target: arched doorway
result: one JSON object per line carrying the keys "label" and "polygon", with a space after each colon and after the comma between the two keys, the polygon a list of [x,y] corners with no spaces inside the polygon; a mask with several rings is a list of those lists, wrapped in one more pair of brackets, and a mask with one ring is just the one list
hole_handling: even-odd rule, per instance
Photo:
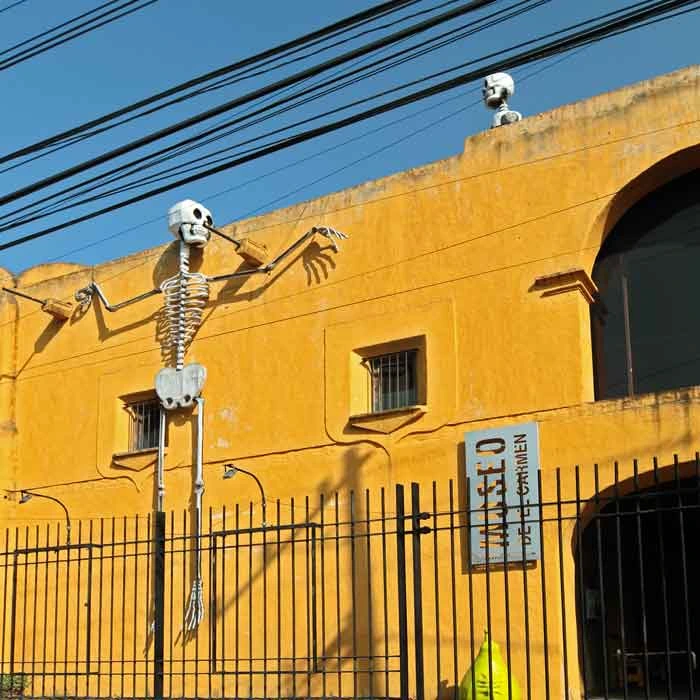
{"label": "arched doorway", "polygon": [[616,497],[609,494],[593,503],[594,511],[584,530],[577,536],[577,593],[580,639],[580,660],[587,698],[700,698],[696,656],[700,651],[700,559],[697,555],[697,539],[700,532],[700,489],[697,478],[657,484]]}
{"label": "arched doorway", "polygon": [[597,399],[613,398],[700,384],[700,307],[697,303],[697,271],[700,264],[700,170],[695,170],[670,182],[645,196],[625,213],[606,238],[594,265],[592,277],[599,289],[601,303],[592,312],[592,326]]}

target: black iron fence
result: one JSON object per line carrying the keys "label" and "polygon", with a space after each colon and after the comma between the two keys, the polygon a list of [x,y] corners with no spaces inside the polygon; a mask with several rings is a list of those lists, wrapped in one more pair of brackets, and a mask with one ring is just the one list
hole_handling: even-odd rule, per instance
{"label": "black iron fence", "polygon": [[[700,471],[697,459],[692,463],[613,466],[538,473],[539,499],[534,503],[523,494],[514,508],[485,479],[478,504],[469,502],[470,485],[464,481],[317,497],[268,505],[265,524],[257,504],[209,513],[199,538],[192,535],[193,513],[158,514],[144,518],[113,518],[75,524],[70,545],[61,527],[24,527],[6,531],[0,556],[0,695],[46,697],[406,698],[455,700],[480,697],[567,698],[697,698],[696,652],[700,647],[700,568],[696,551],[700,520]],[[198,570],[201,574],[205,618],[191,630],[187,610]]]}

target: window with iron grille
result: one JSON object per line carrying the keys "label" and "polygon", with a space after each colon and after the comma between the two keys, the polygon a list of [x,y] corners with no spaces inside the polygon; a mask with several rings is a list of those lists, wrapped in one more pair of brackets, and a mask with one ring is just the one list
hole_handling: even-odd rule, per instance
{"label": "window with iron grille", "polygon": [[130,416],[129,433],[129,451],[135,451],[154,448],[158,447],[160,418],[160,403],[156,398],[127,403],[126,408]]}
{"label": "window with iron grille", "polygon": [[417,380],[417,359],[418,351],[414,349],[409,349],[368,358],[364,361],[369,371],[371,386],[371,409],[372,413],[398,409],[416,405],[418,401]]}

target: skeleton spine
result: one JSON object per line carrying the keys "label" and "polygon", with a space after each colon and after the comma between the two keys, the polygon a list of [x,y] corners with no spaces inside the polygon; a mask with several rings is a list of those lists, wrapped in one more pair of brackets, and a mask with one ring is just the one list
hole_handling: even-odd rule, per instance
{"label": "skeleton spine", "polygon": [[187,299],[190,253],[190,246],[181,240],[180,245],[179,295],[179,302],[176,339],[176,370],[182,370],[184,366],[185,349],[187,330]]}

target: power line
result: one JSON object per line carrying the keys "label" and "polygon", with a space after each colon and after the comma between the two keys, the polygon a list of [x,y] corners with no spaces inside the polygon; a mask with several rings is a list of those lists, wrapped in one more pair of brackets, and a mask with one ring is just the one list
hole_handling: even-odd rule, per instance
{"label": "power line", "polygon": [[342,54],[246,94],[140,138],[80,164],[74,166],[15,191],[0,198],[0,206],[20,198],[133,151],[137,149],[207,120],[242,105],[348,62],[370,52],[426,31],[438,25],[498,1],[499,0],[472,0],[456,8],[398,31],[388,36]]}
{"label": "power line", "polygon": [[[457,95],[398,118],[380,126],[298,160],[280,169],[273,170],[244,182],[204,197],[208,201],[273,175],[289,169],[332,151],[403,122],[458,99],[462,99],[462,95]],[[442,116],[435,120],[412,131],[388,145],[383,146],[360,158],[299,187],[256,208],[242,214],[243,218],[251,216],[283,199],[358,163],[369,159],[388,149],[406,141],[482,103],[478,100]],[[132,232],[147,225],[161,221],[162,215],[147,220],[133,226],[48,259],[47,263],[56,262],[74,254]],[[572,58],[585,49],[578,49],[519,78],[520,84],[561,63]],[[150,259],[162,253],[158,253],[146,256],[136,265],[106,278],[100,281],[106,282],[126,274],[146,263]],[[20,315],[19,320],[41,312],[37,310]],[[13,322],[0,323],[0,329]],[[470,93],[478,92],[478,88],[473,88]],[[70,301],[73,297],[67,297],[65,301]]]}
{"label": "power line", "polygon": [[108,0],[108,1],[99,6],[67,20],[61,23],[28,38],[1,51],[0,52],[0,57],[30,43],[42,38],[48,34],[68,26],[72,23],[88,17],[92,14],[107,7],[111,4],[113,4],[118,0]]}
{"label": "power line", "polygon": [[337,121],[285,138],[227,162],[108,206],[37,232],[23,236],[0,246],[0,251],[55,232],[143,200],[172,189],[303,142],[440,93],[463,85],[485,74],[515,67],[601,40],[608,34],[653,18],[659,14],[691,4],[697,4],[698,0],[667,0],[641,10],[629,12],[621,18],[602,23],[592,28],[491,64],[476,71],[472,71]]}
{"label": "power line", "polygon": [[[344,29],[312,42],[305,46],[299,47],[262,62],[254,72],[252,67],[207,86],[202,87],[140,112],[89,131],[83,130],[83,127],[77,127],[79,133],[63,140],[60,135],[55,137],[57,145],[38,148],[36,154],[0,170],[0,174],[10,171],[128,123],[201,95],[278,70],[286,66],[303,61],[322,52],[330,50],[368,34],[386,29],[421,15],[428,14],[448,5],[458,2],[460,0],[445,0],[437,6],[415,12],[378,26],[372,27],[341,40],[335,40],[330,44],[291,59],[280,62],[267,68],[262,68],[281,59],[296,54],[303,49],[315,46],[341,35],[350,29]],[[411,0],[412,4],[423,0]]]}
{"label": "power line", "polygon": [[[382,131],[448,103],[462,98],[461,94],[457,95],[384,124],[297,160],[281,168],[276,168],[265,173],[254,177],[236,185],[206,196],[204,200],[208,201],[255,183],[269,177],[280,173],[367,137],[372,134]],[[58,256],[48,259],[47,263],[59,261],[69,256],[113,239],[130,233],[142,227],[162,220],[162,216],[158,216],[100,239],[65,252]],[[408,134],[392,143],[389,147],[405,141],[445,120],[454,116],[481,103],[479,100],[457,110]],[[282,199],[331,176],[337,172],[348,168],[360,161],[369,159],[388,148],[383,146],[379,149],[374,151],[359,159],[319,178],[283,195]],[[245,218],[277,202],[281,198],[277,198],[241,215]]]}
{"label": "power line", "polygon": [[369,21],[373,19],[417,3],[422,0],[388,0],[372,8],[355,14],[259,53],[223,67],[195,77],[170,88],[53,136],[0,157],[0,163],[8,162],[24,155],[28,155],[90,129],[181,92],[234,71],[254,65],[266,59],[304,45],[316,39],[329,36],[335,33]]}
{"label": "power line", "polygon": [[[483,100],[479,99],[438,118],[389,143],[384,145],[368,154],[359,158],[298,187],[243,214],[243,219],[254,215],[313,185],[337,174],[359,163],[363,162],[420,134],[476,106],[481,105]],[[571,58],[584,49],[579,49],[568,54],[518,79],[518,83],[523,83],[562,62]],[[407,119],[457,99],[461,99],[463,95],[457,95],[401,118],[395,120],[372,131],[376,131],[386,128]],[[343,144],[366,137],[366,133],[347,141]],[[471,93],[478,92],[475,88]]]}
{"label": "power line", "polygon": [[0,8],[0,13],[2,13],[20,5],[28,1],[26,0],[16,0],[16,1],[4,7]]}
{"label": "power line", "polygon": [[[332,115],[450,73],[462,68],[541,41],[577,28],[585,27],[600,18],[616,17],[564,38],[511,57],[501,62],[494,63],[453,79],[351,117],[306,132],[309,136],[291,136],[244,152],[232,160],[222,158],[215,161],[221,165],[214,165],[193,175],[155,189],[126,201],[132,203],[179,186],[277,151],[295,144],[379,114],[448,89],[452,89],[489,73],[528,63],[568,50],[597,37],[603,38],[615,28],[633,25],[645,18],[666,11],[670,7],[695,3],[699,0],[669,0],[653,3],[649,0],[643,0],[627,7],[567,27],[460,64],[401,85],[324,112],[237,144],[224,151],[250,144],[291,129],[306,125],[318,119]],[[62,207],[56,207],[49,213],[26,217],[21,221],[15,219],[0,227],[0,232],[10,230],[20,223],[27,223],[61,211],[93,202],[113,194],[137,187],[139,183],[120,187],[106,193],[95,194]],[[99,178],[93,178],[80,185],[93,183]],[[75,186],[55,194],[73,190]],[[116,209],[127,204],[117,204]],[[131,165],[141,161],[132,161]]]}
{"label": "power line", "polygon": [[22,237],[0,246],[0,251],[46,235],[101,215],[211,175],[317,137],[426,98],[463,85],[487,73],[505,70],[599,41],[613,33],[617,34],[626,29],[630,29],[661,14],[692,4],[697,4],[698,0],[667,0],[641,10],[630,12],[620,18],[599,24],[591,28],[510,57],[410,94],[337,121],[274,142],[253,152],[204,171],[113,204],[102,209],[88,213],[74,219]]}
{"label": "power line", "polygon": [[[316,46],[343,34],[347,29],[342,30],[289,51],[281,55],[261,62],[253,73],[252,67],[220,80],[210,85],[202,87],[145,110],[91,131],[83,131],[80,126],[81,132],[64,141],[57,137],[59,144],[32,157],[0,171],[4,173],[40,158],[118,127],[185,101],[219,89],[275,71],[292,64],[304,61],[313,56],[350,42],[365,35],[386,29],[413,18],[433,12],[445,6],[458,2],[460,0],[444,0],[441,4],[403,16],[390,22],[370,28],[340,40],[335,40],[330,44],[296,57],[275,64],[266,68],[270,64],[297,53],[303,49]],[[412,2],[420,2],[423,0],[412,0]]]}
{"label": "power line", "polygon": [[[159,0],[147,0],[140,5],[130,9],[126,9],[141,0],[128,0],[124,4],[94,17],[86,21],[73,26],[69,29],[14,54],[0,62],[0,71],[6,70],[35,56],[42,54],[51,49],[66,43],[95,30],[118,20],[157,2]],[[0,56],[6,54],[15,47],[0,52]],[[15,46],[22,46],[32,40],[27,40]],[[40,37],[55,30],[51,29],[39,36]],[[118,14],[113,14],[123,9],[125,10]]]}
{"label": "power line", "polygon": [[[167,171],[145,176],[135,182],[115,188],[79,201],[72,205],[60,207],[55,205],[62,201],[70,201],[73,197],[58,198],[65,194],[89,187],[89,192],[140,171],[145,167],[152,167],[169,158],[163,158],[146,165],[151,160],[158,156],[180,149],[178,155],[188,152],[192,148],[182,149],[185,145],[198,142],[205,136],[215,133],[225,127],[247,121],[247,126],[259,123],[265,119],[284,113],[287,109],[280,109],[264,118],[250,122],[251,117],[263,113],[279,105],[284,106],[288,99],[303,98],[290,108],[296,107],[352,84],[357,81],[349,79],[344,85],[332,80],[328,80],[310,88],[317,91],[319,87],[331,86],[323,94],[309,95],[309,88],[284,99],[189,138],[145,156],[136,159],[88,179],[53,193],[47,197],[41,198],[16,210],[14,218],[0,227],[0,231],[8,230],[19,223],[28,223],[79,205],[106,198],[110,195],[135,189],[141,184],[147,184],[165,179]],[[653,0],[643,0],[630,6],[604,14],[593,20],[587,20],[533,39],[458,65],[390,90],[347,104],[340,108],[317,114],[310,119],[299,121],[250,140],[219,150],[184,164],[189,165],[202,160],[210,159],[215,155],[234,150],[240,146],[259,141],[286,130],[305,125],[310,122],[385,96],[405,88],[410,87],[459,69],[516,49],[591,23],[597,19],[619,15],[632,8],[653,6]],[[428,50],[423,47],[433,39],[421,44],[393,54],[362,69],[355,69],[341,77],[346,78],[389,59],[402,55],[407,51],[416,50],[413,55],[397,61],[390,65],[358,78],[358,80],[368,77],[414,57]],[[40,204],[52,200],[59,200],[27,216],[21,218],[16,214],[35,208]],[[238,127],[208,140],[193,148],[200,147],[239,130],[243,127]],[[517,4],[476,21],[479,22],[522,4]],[[506,16],[514,16],[518,12],[527,11],[528,8],[522,8]],[[169,170],[181,170],[184,166],[180,165]],[[209,165],[226,160],[221,157]],[[466,32],[458,36],[464,37],[472,32]],[[469,23],[461,28],[470,26],[475,23]],[[118,177],[109,177],[118,173]],[[128,168],[135,168],[130,173]]]}
{"label": "power line", "polygon": [[[55,206],[87,192],[143,171],[144,167],[152,167],[214,142],[248,127],[255,125],[351,85],[479,32],[547,4],[550,0],[520,0],[513,4],[490,14],[447,31],[437,36],[374,61],[368,65],[353,69],[341,75],[333,74],[330,78],[256,110],[222,123],[191,137],[60,190],[16,209],[14,218],[1,226],[0,231],[8,230],[19,222],[26,223],[40,219],[68,208]],[[141,184],[164,178],[153,174],[144,177],[132,184],[121,186],[95,196],[90,201],[135,188]],[[388,94],[384,92],[332,111],[317,114],[312,118],[315,120]],[[184,164],[188,165],[233,150],[250,141],[223,148]],[[266,137],[308,122],[304,120],[264,135]],[[35,210],[39,205],[56,199],[50,206]],[[182,172],[183,163],[162,172],[177,170]],[[29,216],[19,217],[19,213],[34,209]],[[222,129],[245,122],[245,124],[219,133]],[[289,101],[301,97],[297,103],[288,106]],[[257,115],[265,115],[253,121],[250,120]],[[276,107],[280,107],[277,111],[267,112]],[[316,92],[321,88],[328,88],[322,92]],[[62,196],[72,192],[72,196]]]}

